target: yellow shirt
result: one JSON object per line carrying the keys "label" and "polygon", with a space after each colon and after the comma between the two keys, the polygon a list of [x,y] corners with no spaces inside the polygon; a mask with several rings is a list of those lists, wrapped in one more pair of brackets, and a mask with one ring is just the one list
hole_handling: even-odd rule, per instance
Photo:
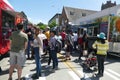
{"label": "yellow shirt", "polygon": [[107,55],[107,51],[109,48],[109,44],[107,40],[106,40],[104,44],[100,43],[102,42],[94,41],[96,42],[92,45],[94,49],[97,49],[97,54],[100,55]]}
{"label": "yellow shirt", "polygon": [[48,32],[45,32],[45,34],[48,40],[50,39],[50,31],[46,31]]}

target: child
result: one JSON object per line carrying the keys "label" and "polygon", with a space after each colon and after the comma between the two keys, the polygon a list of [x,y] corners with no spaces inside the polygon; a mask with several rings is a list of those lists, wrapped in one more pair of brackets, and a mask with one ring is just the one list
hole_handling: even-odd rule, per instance
{"label": "child", "polygon": [[68,39],[66,42],[67,45],[66,50],[66,60],[71,60],[70,55],[70,54],[72,51],[72,45]]}

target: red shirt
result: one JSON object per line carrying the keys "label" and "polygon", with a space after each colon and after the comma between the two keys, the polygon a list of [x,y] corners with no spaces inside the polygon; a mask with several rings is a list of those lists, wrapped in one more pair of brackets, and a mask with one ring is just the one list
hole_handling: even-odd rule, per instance
{"label": "red shirt", "polygon": [[65,40],[66,34],[65,32],[61,32],[62,40]]}
{"label": "red shirt", "polygon": [[78,37],[78,44],[82,45],[83,44],[83,40],[81,36],[79,39]]}

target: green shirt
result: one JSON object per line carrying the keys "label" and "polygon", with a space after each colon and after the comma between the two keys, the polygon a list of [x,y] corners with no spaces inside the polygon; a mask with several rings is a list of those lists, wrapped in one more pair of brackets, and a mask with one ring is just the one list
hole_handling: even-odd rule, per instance
{"label": "green shirt", "polygon": [[11,51],[15,52],[19,52],[19,51],[24,49],[25,47],[25,42],[29,41],[28,40],[28,38],[27,34],[23,33],[25,32],[19,31],[15,31],[15,33],[14,31],[10,37],[11,42],[12,40],[11,47]]}

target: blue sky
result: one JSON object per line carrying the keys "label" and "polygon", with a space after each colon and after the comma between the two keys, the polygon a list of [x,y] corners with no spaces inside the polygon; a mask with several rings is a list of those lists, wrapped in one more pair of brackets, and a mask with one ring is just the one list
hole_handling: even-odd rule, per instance
{"label": "blue sky", "polygon": [[[30,21],[35,24],[39,22],[43,22],[43,23],[47,24],[50,19],[57,13],[61,13],[62,11],[63,6],[74,7],[76,8],[87,9],[100,11],[101,7],[102,2],[103,3],[106,3],[107,0],[8,0],[10,4],[14,7],[15,11],[24,11]],[[116,1],[117,4],[120,4],[120,0],[111,0],[112,2]]]}

